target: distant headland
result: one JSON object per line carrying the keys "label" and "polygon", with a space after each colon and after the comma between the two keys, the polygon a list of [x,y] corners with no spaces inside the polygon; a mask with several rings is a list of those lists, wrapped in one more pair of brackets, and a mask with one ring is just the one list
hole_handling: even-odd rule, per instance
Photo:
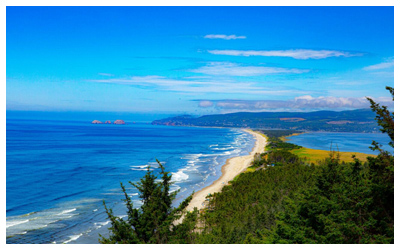
{"label": "distant headland", "polygon": [[186,115],[156,120],[150,124],[154,125],[183,126],[223,127],[253,128],[251,129],[288,129],[305,131],[324,132],[346,132],[369,133],[380,133],[379,127],[375,120],[376,114],[369,109],[359,109],[355,110],[335,111],[328,110],[308,112],[245,112],[222,114],[206,115],[197,117]]}

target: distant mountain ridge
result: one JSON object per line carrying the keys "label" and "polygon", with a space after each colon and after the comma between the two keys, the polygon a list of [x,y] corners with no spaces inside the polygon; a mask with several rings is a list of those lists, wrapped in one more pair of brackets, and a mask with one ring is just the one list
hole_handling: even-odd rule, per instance
{"label": "distant mountain ridge", "polygon": [[319,131],[342,132],[362,132],[364,133],[379,132],[378,126],[375,120],[375,114],[369,109],[356,109],[358,110],[338,111],[325,111],[303,112],[242,112],[225,114],[211,115],[206,115],[199,117],[195,117],[187,115],[172,117],[153,121],[152,125],[185,126],[227,127],[251,128],[256,129],[294,129],[306,131]]}

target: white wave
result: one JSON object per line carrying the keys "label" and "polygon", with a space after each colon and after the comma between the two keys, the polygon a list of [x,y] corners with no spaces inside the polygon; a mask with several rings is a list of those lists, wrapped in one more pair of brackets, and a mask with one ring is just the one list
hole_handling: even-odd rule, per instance
{"label": "white wave", "polygon": [[225,148],[212,148],[215,150],[222,150],[220,151],[224,150],[228,150],[236,148],[234,147],[227,147]]}
{"label": "white wave", "polygon": [[[6,216],[6,236],[9,237],[19,234],[25,234],[30,232],[28,231],[36,230],[44,228],[52,228],[61,226],[57,222],[65,220],[70,218],[79,214],[80,213],[73,212],[87,205],[86,204],[95,202],[100,200],[98,199],[83,199],[75,201],[71,201],[63,203],[62,206],[48,209],[44,210],[16,216]],[[75,239],[70,239],[69,242]],[[94,212],[98,210],[95,208]]]}
{"label": "white wave", "polygon": [[154,170],[154,167],[152,167],[148,164],[149,165],[142,165],[134,166],[130,166],[131,170],[138,171],[147,171],[148,167],[150,167],[150,170]]}
{"label": "white wave", "polygon": [[104,226],[110,223],[111,222],[109,219],[108,221],[102,222],[95,222],[94,225],[98,226],[99,225]]}
{"label": "white wave", "polygon": [[[156,162],[148,162],[148,164],[146,165],[134,165],[130,166],[131,170],[138,171],[147,171],[148,167],[150,167],[150,170],[155,170],[153,169],[159,168],[159,164]],[[163,165],[165,165],[166,162],[159,162]]]}
{"label": "white wave", "polygon": [[[174,192],[180,189],[180,186],[176,185],[177,184],[173,184],[172,183],[171,188],[169,192],[170,193]],[[182,189],[181,192],[183,192]]]}
{"label": "white wave", "polygon": [[234,152],[230,151],[227,151],[221,154],[219,155],[230,155]]}
{"label": "white wave", "polygon": [[69,236],[70,239],[63,242],[63,244],[66,244],[72,241],[75,241],[76,240],[83,235],[82,233],[78,235],[75,235]]}
{"label": "white wave", "polygon": [[187,180],[189,177],[190,176],[186,174],[182,171],[184,170],[179,170],[178,172],[174,173],[172,173],[172,181],[175,182],[181,182]]}
{"label": "white wave", "polygon": [[72,208],[74,209],[65,210],[58,214],[56,215],[63,215],[71,212],[76,211],[76,208]]}
{"label": "white wave", "polygon": [[7,223],[6,224],[6,236],[12,236],[18,234],[24,234],[29,231],[48,227],[54,223],[62,220],[70,218],[76,215],[70,212],[76,211],[76,208],[71,208],[67,209],[63,208],[55,208],[42,211],[29,213],[24,215],[16,216],[11,216],[6,218]]}
{"label": "white wave", "polygon": [[139,165],[135,166],[133,165],[129,167],[133,168],[137,168],[144,169],[148,167],[150,165]]}
{"label": "white wave", "polygon": [[98,229],[110,223],[112,221],[107,221],[105,222],[98,222],[94,223],[94,224],[96,228],[97,229]]}
{"label": "white wave", "polygon": [[29,222],[29,219],[21,221],[16,220],[18,221],[7,221],[6,224],[6,228],[7,228],[21,224]]}
{"label": "white wave", "polygon": [[11,236],[19,234],[24,234],[31,230],[35,230],[47,227],[51,224],[57,221],[59,221],[49,218],[42,218],[36,217],[34,218],[28,219],[23,221],[19,221],[9,220],[7,224],[6,233],[6,237]]}

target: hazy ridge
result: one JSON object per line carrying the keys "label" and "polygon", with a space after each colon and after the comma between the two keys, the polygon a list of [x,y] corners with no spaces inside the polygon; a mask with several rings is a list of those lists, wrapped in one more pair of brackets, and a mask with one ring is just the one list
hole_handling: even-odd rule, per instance
{"label": "hazy ridge", "polygon": [[186,115],[167,118],[153,121],[152,125],[187,126],[205,126],[228,127],[240,127],[245,128],[250,127],[254,129],[294,129],[308,131],[348,132],[353,132],[370,133],[379,131],[375,118],[375,114],[370,109],[357,109],[359,110],[339,111],[290,112],[244,112],[214,115],[207,115],[199,117],[194,117]]}

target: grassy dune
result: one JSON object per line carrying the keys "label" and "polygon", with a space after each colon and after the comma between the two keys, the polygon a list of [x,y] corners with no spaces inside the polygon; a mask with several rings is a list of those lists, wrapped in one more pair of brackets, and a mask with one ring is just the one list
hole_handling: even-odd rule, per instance
{"label": "grassy dune", "polygon": [[[298,149],[294,149],[290,151],[294,154],[298,155],[299,157],[303,157],[307,158],[309,162],[313,163],[317,163],[319,161],[323,160],[329,156],[330,151],[325,150],[321,150],[306,148],[302,147],[304,148]],[[367,161],[367,156],[375,157],[375,155],[362,153],[354,152],[339,152],[340,157],[341,161],[348,162],[354,161],[353,160],[352,156],[355,155],[359,160],[363,162]],[[283,136],[278,139],[280,139],[285,142],[288,141],[288,137],[300,135],[302,133],[295,133],[288,136]]]}
{"label": "grassy dune", "polygon": [[[330,156],[329,155],[330,151],[312,149],[302,147],[304,148],[291,150],[292,153],[297,155],[300,157],[306,157],[310,162],[315,163],[316,163]],[[360,161],[364,162],[366,161],[368,156],[370,156],[374,157],[376,155],[362,153],[352,152],[339,152],[341,162],[342,161],[349,162],[353,161],[353,160],[352,156],[355,155]]]}

